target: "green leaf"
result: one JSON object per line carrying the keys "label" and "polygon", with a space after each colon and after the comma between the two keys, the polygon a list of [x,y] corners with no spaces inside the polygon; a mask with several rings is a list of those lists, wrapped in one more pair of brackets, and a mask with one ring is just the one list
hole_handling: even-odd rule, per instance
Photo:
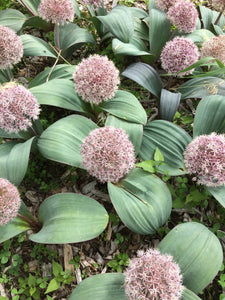
{"label": "green leaf", "polygon": [[154,154],[154,160],[158,162],[161,161],[161,162],[164,161],[164,158],[158,147],[157,146]]}
{"label": "green leaf", "polygon": [[195,43],[199,45],[201,45],[206,41],[215,36],[210,30],[204,29],[199,29],[197,30],[196,30],[189,34],[185,35],[185,38],[189,38]]}
{"label": "green leaf", "polygon": [[53,260],[52,265],[53,271],[53,275],[56,277],[63,271],[62,266]]}
{"label": "green leaf", "polygon": [[0,137],[13,139],[15,139],[13,138],[26,140],[31,137],[31,135],[28,130],[26,131],[21,131],[17,133],[10,133],[6,131],[1,128],[0,129]]}
{"label": "green leaf", "polygon": [[217,187],[206,187],[207,189],[220,204],[225,208],[225,187],[223,186],[219,186]]}
{"label": "green leaf", "polygon": [[149,160],[145,161],[135,164],[135,166],[142,168],[145,171],[151,173],[155,173],[155,169],[154,167],[156,163],[154,160]]}
{"label": "green leaf", "polygon": [[25,34],[20,36],[23,44],[24,54],[26,56],[46,56],[56,58],[55,52],[52,49],[48,44],[48,43],[41,39],[31,35]]}
{"label": "green leaf", "polygon": [[57,281],[56,278],[54,278],[49,282],[46,292],[45,290],[45,294],[49,293],[56,290],[60,287],[60,282]]}
{"label": "green leaf", "polygon": [[195,116],[194,120],[193,131],[193,136],[195,137],[204,134],[209,134],[213,132],[221,133],[225,133],[225,96],[216,95],[212,95],[204,98],[201,100],[197,107]]}
{"label": "green leaf", "polygon": [[90,120],[82,116],[76,115],[71,115],[61,119],[53,124],[44,131],[40,137],[38,142],[38,146],[39,150],[43,156],[49,159],[77,167],[82,168],[82,160],[80,152],[80,146],[83,141],[88,135],[90,131],[97,128],[96,124]]}
{"label": "green leaf", "polygon": [[33,16],[29,18],[24,22],[23,27],[24,28],[29,26],[32,27],[40,29],[47,31],[51,30],[51,27],[52,25],[48,23],[48,22],[37,16]]}
{"label": "green leaf", "polygon": [[200,292],[211,282],[218,272],[223,262],[223,253],[222,248],[218,239],[215,235],[202,224],[193,222],[178,224],[173,230],[169,232],[159,245],[160,252],[169,254],[173,256],[174,260],[178,263],[183,275],[183,284],[192,291],[197,294]]}
{"label": "green leaf", "polygon": [[169,175],[176,175],[187,174],[184,168],[183,157],[183,153],[188,145],[192,140],[190,136],[180,127],[170,122],[163,120],[156,120],[145,124],[144,129],[143,140],[139,154],[142,160],[153,160],[156,147],[158,147],[164,158],[165,164],[159,166],[159,171],[162,172],[168,171]]}
{"label": "green leaf", "polygon": [[128,7],[124,6],[116,6],[105,16],[99,16],[97,17],[103,24],[114,36],[120,40],[125,43],[129,43],[131,40],[133,36],[134,30],[133,17]]}
{"label": "green leaf", "polygon": [[163,88],[161,92],[160,103],[160,113],[161,119],[172,121],[178,108],[180,103],[181,95],[180,93],[173,93],[164,89]]}
{"label": "green leaf", "polygon": [[120,90],[116,93],[115,97],[107,101],[100,104],[100,108],[119,118],[124,119],[122,120],[128,121],[139,124],[145,124],[147,121],[147,116],[145,111],[142,106],[138,100],[134,95],[130,93],[125,91]]}
{"label": "green leaf", "polygon": [[[6,70],[0,70],[0,84],[5,83],[9,81],[9,77]],[[10,74],[10,77],[12,75],[11,70],[9,70]]]}
{"label": "green leaf", "polygon": [[24,7],[31,9],[29,10],[33,12],[33,15],[38,15],[38,7],[40,3],[40,0],[23,0],[23,2],[20,1],[20,0],[16,0],[22,4],[20,5],[26,6]]}
{"label": "green leaf", "polygon": [[128,300],[125,294],[124,285],[124,274],[120,273],[107,273],[105,274],[101,274],[90,277],[82,281],[76,288],[70,296],[68,300],[90,300],[88,299],[97,300]]}
{"label": "green leaf", "polygon": [[11,141],[0,145],[0,177],[8,179],[10,182],[18,186],[21,182],[23,179],[25,175],[27,170],[30,152],[31,146],[34,139],[34,137],[23,143],[11,142]]}
{"label": "green leaf", "polygon": [[190,290],[185,287],[183,292],[182,295],[181,300],[201,300],[201,298],[200,298],[194,293]]}
{"label": "green leaf", "polygon": [[90,109],[90,105],[82,100],[80,98],[75,91],[74,83],[67,79],[52,79],[52,80],[32,88],[30,90],[37,99],[40,105],[50,105],[59,107],[85,113],[89,113]]}
{"label": "green leaf", "polygon": [[148,173],[140,169],[135,168],[121,181],[117,184],[108,183],[109,194],[112,202],[118,214],[125,225],[131,230],[140,234],[152,234],[168,220],[171,212],[172,202],[170,193],[165,183],[156,176]]}
{"label": "green leaf", "polygon": [[1,11],[0,12],[0,25],[8,27],[17,32],[21,29],[26,19],[26,17],[24,14],[17,10],[13,9],[6,9]]}
{"label": "green leaf", "polygon": [[95,238],[106,228],[108,221],[108,215],[103,206],[93,199],[79,194],[69,193],[63,193],[59,194],[56,194],[46,199],[41,205],[39,209],[39,221],[44,225],[38,233],[30,235],[30,240],[39,243],[55,244],[74,243],[81,242]]}
{"label": "green leaf", "polygon": [[129,43],[125,43],[115,38],[112,41],[112,49],[115,54],[130,55],[134,56],[151,55],[151,53],[149,53],[147,48],[144,42],[137,37],[133,37],[130,41]]}
{"label": "green leaf", "polygon": [[149,65],[141,62],[137,62],[139,63],[134,63],[132,64],[123,71],[122,75],[136,82],[145,88],[151,93],[158,98],[160,97],[160,94],[163,87],[162,82],[156,70]]}
{"label": "green leaf", "polygon": [[[201,21],[203,22],[203,25],[205,29],[211,30],[211,24],[215,23],[216,20],[219,15],[219,12],[215,11],[212,10],[205,6],[199,5],[199,9],[201,17]],[[223,15],[222,14],[218,24],[222,29],[223,27],[225,22],[223,21],[225,20]]]}

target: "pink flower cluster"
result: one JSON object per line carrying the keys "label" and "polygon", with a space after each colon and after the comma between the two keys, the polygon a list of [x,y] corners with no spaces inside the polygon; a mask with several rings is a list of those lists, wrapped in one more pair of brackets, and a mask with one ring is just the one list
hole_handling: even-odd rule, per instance
{"label": "pink flower cluster", "polygon": [[194,44],[192,40],[191,40],[187,38],[177,37],[172,40],[173,41],[168,41],[164,47],[161,54],[161,60],[163,69],[165,69],[169,74],[173,74],[179,77],[182,76],[190,74],[193,72],[193,69],[188,71],[177,74],[176,73],[186,68],[197,61],[199,56],[198,47]]}
{"label": "pink flower cluster", "polygon": [[19,193],[17,188],[11,183],[7,180],[2,178],[0,178],[0,226],[9,223],[11,220],[17,216],[21,203],[21,201]]}
{"label": "pink flower cluster", "polygon": [[51,22],[57,24],[63,24],[68,22],[72,22],[74,18],[74,9],[73,2],[70,0],[41,0],[40,4],[38,8],[38,12],[40,16],[40,17],[49,22]]}
{"label": "pink flower cluster", "polygon": [[119,70],[115,66],[113,62],[109,60],[107,56],[101,56],[97,54],[87,57],[89,58],[84,59],[77,65],[76,70],[74,74],[75,90],[82,99],[87,102],[91,102],[95,104],[99,104],[103,101],[106,101],[114,97],[115,93],[118,89],[118,86],[120,82],[119,74]]}
{"label": "pink flower cluster", "polygon": [[201,53],[201,58],[208,57],[210,56],[215,58],[219,60],[224,64],[225,64],[225,35],[220,35],[211,38],[202,44]]}
{"label": "pink flower cluster", "polygon": [[168,11],[167,16],[171,23],[173,25],[177,28],[179,32],[189,33],[195,30],[197,24],[198,16],[198,12],[195,6],[192,2],[186,1],[179,1],[174,4],[174,5],[170,7]]}
{"label": "pink flower cluster", "polygon": [[169,8],[175,4],[178,0],[156,0],[155,5],[156,3],[156,7],[164,11],[168,11]]}
{"label": "pink flower cluster", "polygon": [[36,99],[29,90],[24,87],[13,82],[11,82],[0,86],[0,127],[6,131],[10,132],[14,132],[16,133],[22,130],[26,130],[29,126],[33,126],[31,121],[37,119],[40,112],[39,105]]}
{"label": "pink flower cluster", "polygon": [[212,187],[220,186],[225,184],[225,135],[220,135],[213,133],[209,135],[201,135],[197,137],[189,144],[184,153],[184,162],[188,173],[194,175],[193,180],[200,184]]}
{"label": "pink flower cluster", "polygon": [[118,129],[110,126],[107,127],[99,128],[92,131],[90,133],[86,138],[81,146],[81,152],[83,163],[83,165],[92,176],[96,177],[99,181],[103,183],[108,181],[116,183],[130,171],[134,167],[135,159],[134,149],[133,145],[128,138],[128,134],[122,129]]}
{"label": "pink flower cluster", "polygon": [[0,25],[0,69],[4,69],[8,67],[12,67],[12,65],[18,63],[21,59],[23,55],[23,47],[22,42],[19,36],[11,29]]}
{"label": "pink flower cluster", "polygon": [[80,0],[81,4],[86,6],[89,5],[89,6],[93,5],[95,7],[100,7],[105,4],[106,0],[81,0],[81,2]]}
{"label": "pink flower cluster", "polygon": [[220,11],[224,10],[225,6],[225,1],[223,0],[212,0],[212,6],[216,9]]}
{"label": "pink flower cluster", "polygon": [[150,249],[145,252],[139,251],[136,258],[131,259],[128,267],[125,274],[125,291],[128,299],[133,300],[160,300],[177,300],[181,299],[182,294],[184,288],[182,284],[182,275],[180,275],[180,269],[178,265],[173,260],[173,256],[166,254],[161,254],[158,250],[154,249]]}

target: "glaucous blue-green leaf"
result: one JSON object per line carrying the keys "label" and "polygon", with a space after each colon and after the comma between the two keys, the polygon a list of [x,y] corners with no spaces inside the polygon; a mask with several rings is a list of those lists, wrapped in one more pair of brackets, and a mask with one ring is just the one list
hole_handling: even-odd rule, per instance
{"label": "glaucous blue-green leaf", "polygon": [[104,274],[99,274],[88,278],[84,280],[76,287],[71,295],[70,294],[69,300],[90,300],[88,299],[97,300],[128,300],[125,294],[124,285],[124,274],[120,273],[108,273]]}
{"label": "glaucous blue-green leaf", "polygon": [[115,37],[112,41],[112,49],[115,54],[129,55],[136,56],[147,55],[151,55],[151,53],[149,53],[147,48],[144,42],[138,38],[137,37],[133,37],[130,41],[129,43],[125,43],[116,38]]}
{"label": "glaucous blue-green leaf", "polygon": [[215,36],[210,30],[204,29],[199,29],[192,32],[193,33],[188,34],[184,37],[189,38],[194,42],[194,43],[200,45],[211,38]]}
{"label": "glaucous blue-green leaf", "polygon": [[83,141],[87,137],[91,130],[98,128],[96,124],[90,120],[82,116],[78,115],[71,115],[61,119],[56,122],[50,126],[43,132],[38,141],[38,148],[42,155],[48,159],[59,162],[78,167],[82,168],[82,160],[80,152],[80,146]]}
{"label": "glaucous blue-green leaf", "polygon": [[48,43],[43,40],[39,38],[28,34],[23,34],[25,35],[21,35],[21,39],[23,44],[24,54],[26,56],[44,56],[56,58],[56,56],[54,50],[50,47]]}
{"label": "glaucous blue-green leaf", "polygon": [[140,8],[136,7],[128,7],[134,18],[143,19],[147,17],[148,17],[148,13],[144,10]]}
{"label": "glaucous blue-green leaf", "polygon": [[158,98],[160,97],[160,94],[163,87],[162,82],[158,74],[154,68],[147,64],[140,62],[136,63],[134,63],[129,66],[123,71],[122,75],[136,82],[145,88],[151,93]]}
{"label": "glaucous blue-green leaf", "polygon": [[202,99],[199,103],[197,107],[195,117],[194,119],[193,134],[194,137],[204,134],[209,134],[213,132],[221,133],[225,133],[225,96],[217,95],[211,95],[213,96],[208,96]]}
{"label": "glaucous blue-green leaf", "polygon": [[32,136],[31,135],[28,131],[21,131],[17,133],[10,133],[6,131],[1,128],[0,129],[0,137],[13,139],[13,138],[26,140],[27,139]]}
{"label": "glaucous blue-green leaf", "polygon": [[[201,18],[201,20],[203,24],[204,29],[212,30],[211,29],[211,24],[215,23],[216,20],[219,15],[219,12],[212,10],[205,6],[199,5],[199,9]],[[217,25],[223,28],[225,23],[225,19],[223,15],[221,15],[220,19]]]}
{"label": "glaucous blue-green leaf", "polygon": [[11,141],[0,145],[0,177],[8,179],[10,182],[17,186],[20,184],[23,179],[25,175],[27,170],[30,152],[31,146],[34,139],[34,137],[30,139],[23,143],[13,142]]}
{"label": "glaucous blue-green leaf", "polygon": [[163,88],[161,92],[160,103],[160,115],[161,119],[165,120],[172,121],[179,106],[180,102],[181,94],[179,93],[174,93],[164,89]]}
{"label": "glaucous blue-green leaf", "polygon": [[30,11],[34,16],[37,15],[38,15],[38,7],[40,3],[40,0],[16,0],[20,3]]}
{"label": "glaucous blue-green leaf", "polygon": [[49,23],[38,16],[33,16],[29,18],[24,22],[23,27],[24,28],[30,26],[35,28],[42,29],[48,31],[52,30],[52,24]]}
{"label": "glaucous blue-green leaf", "polygon": [[148,42],[149,40],[149,29],[147,25],[144,21],[139,19],[140,18],[134,18],[134,37],[141,39]]}
{"label": "glaucous blue-green leaf", "polygon": [[120,118],[127,121],[134,122],[132,123],[145,124],[147,121],[147,116],[145,111],[140,103],[136,97],[132,94],[126,91],[125,91],[120,90],[116,92],[115,97],[114,97],[108,101],[104,102],[100,104],[100,108],[107,112]]}
{"label": "glaucous blue-green leaf", "polygon": [[123,180],[116,184],[108,182],[108,187],[110,198],[120,218],[127,227],[134,232],[141,234],[152,234],[167,221],[170,215],[172,206],[172,202],[170,193],[165,183],[156,176],[143,171],[142,169],[134,168],[129,173]]}
{"label": "glaucous blue-green leaf", "polygon": [[59,194],[56,194],[46,199],[41,205],[39,209],[38,219],[43,225],[40,231],[30,236],[32,241],[40,243],[55,244],[74,243],[81,242],[95,238],[106,228],[108,221],[108,215],[103,206],[93,199],[79,194],[71,193],[63,193]]}
{"label": "glaucous blue-green leaf", "polygon": [[106,120],[105,126],[112,126],[116,128],[121,128],[125,130],[128,134],[129,135],[129,139],[132,143],[134,146],[136,156],[137,155],[139,151],[141,145],[143,134],[143,125],[141,124],[133,123],[123,120],[111,115],[109,115]]}
{"label": "glaucous blue-green leaf", "polygon": [[169,254],[173,256],[174,260],[178,263],[183,275],[183,284],[192,291],[197,294],[203,290],[213,279],[219,271],[223,261],[223,253],[221,245],[217,237],[202,224],[194,222],[190,222],[177,225],[173,230],[169,232],[159,245],[160,252]]}
{"label": "glaucous blue-green leaf", "polygon": [[125,6],[121,5],[122,6],[117,6],[112,9],[106,16],[99,16],[97,17],[110,32],[118,39],[125,43],[129,43],[131,40],[133,36],[134,30],[133,17],[131,12],[129,8]]}
{"label": "glaucous blue-green leaf", "polygon": [[17,32],[21,29],[23,25],[26,20],[26,16],[24,14],[17,10],[13,9],[7,9],[0,11],[0,25],[8,27]]}
{"label": "glaucous blue-green leaf", "polygon": [[157,146],[164,158],[164,164],[159,166],[159,172],[167,172],[171,175],[177,175],[186,174],[183,161],[183,154],[187,146],[192,140],[188,133],[178,126],[168,121],[164,120],[156,120],[146,124],[144,127],[143,141],[140,150],[139,154],[142,160],[153,160]]}
{"label": "glaucous blue-green leaf", "polygon": [[50,105],[72,110],[80,112],[89,113],[90,109],[90,105],[82,100],[80,98],[75,91],[74,83],[68,79],[54,79],[47,82],[29,89],[36,98],[41,105],[45,104],[46,105]]}
{"label": "glaucous blue-green leaf", "polygon": [[[0,70],[0,84],[5,83],[9,81],[10,81],[9,75],[7,74],[6,70]],[[10,69],[9,72],[11,72]]]}
{"label": "glaucous blue-green leaf", "polygon": [[182,294],[181,300],[201,300],[201,298],[200,298],[193,292],[185,287]]}
{"label": "glaucous blue-green leaf", "polygon": [[220,186],[216,187],[206,187],[207,189],[220,204],[225,208],[225,186]]}

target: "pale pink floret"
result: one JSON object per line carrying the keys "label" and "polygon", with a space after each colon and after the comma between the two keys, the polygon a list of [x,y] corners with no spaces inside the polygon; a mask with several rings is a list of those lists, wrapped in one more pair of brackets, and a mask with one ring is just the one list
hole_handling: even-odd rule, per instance
{"label": "pale pink floret", "polygon": [[134,149],[133,145],[128,138],[128,134],[122,129],[118,129],[110,126],[107,127],[99,128],[92,131],[90,133],[86,138],[81,146],[81,153],[83,162],[83,166],[86,168],[90,175],[94,176],[102,183],[110,181],[111,182],[117,182],[127,174],[134,166],[135,160]]}
{"label": "pale pink floret", "polygon": [[188,146],[185,151],[184,156],[184,162],[188,173],[194,176],[193,180],[200,184],[212,187],[220,186],[225,184],[225,134],[219,134],[213,133],[209,135],[201,135],[195,138]]}
{"label": "pale pink floret", "polygon": [[220,11],[225,9],[225,1],[223,0],[212,0],[212,4],[213,8],[214,8],[219,11]]}
{"label": "pale pink floret", "polygon": [[172,74],[178,76],[178,77],[190,74],[194,71],[193,69],[188,71],[177,74],[176,73],[186,68],[197,61],[199,56],[198,47],[194,44],[192,40],[191,40],[187,38],[177,37],[172,40],[173,41],[168,41],[164,47],[161,54],[161,60],[163,69],[164,69],[170,74]]}
{"label": "pale pink floret", "polygon": [[4,69],[8,67],[11,68],[13,64],[14,64],[18,63],[21,59],[23,55],[23,47],[22,42],[19,36],[11,29],[0,25],[0,69]]}
{"label": "pale pink floret", "polygon": [[83,0],[79,1],[82,2],[80,3],[86,6],[88,5],[90,6],[92,5],[97,8],[98,7],[100,7],[106,3],[106,0]]}
{"label": "pale pink floret", "polygon": [[182,294],[184,288],[182,284],[182,277],[179,265],[174,262],[172,256],[167,254],[161,254],[158,250],[154,249],[150,249],[145,252],[139,251],[136,258],[131,259],[128,267],[125,273],[125,292],[129,300],[177,300],[181,299]]}
{"label": "pale pink floret", "polygon": [[2,178],[0,178],[0,226],[9,223],[11,220],[17,216],[21,203],[21,201],[19,193],[17,188],[11,183],[7,180]]}
{"label": "pale pink floret", "polygon": [[29,90],[24,87],[13,82],[11,82],[0,86],[0,127],[6,131],[10,133],[17,133],[22,130],[26,130],[28,127],[32,126],[32,120],[37,119],[40,112],[39,105],[36,99]]}
{"label": "pale pink floret", "polygon": [[51,22],[55,24],[64,24],[68,22],[72,22],[74,18],[74,9],[73,2],[70,0],[41,0],[41,2],[38,8],[38,12],[41,18],[49,22]]}
{"label": "pale pink floret", "polygon": [[75,90],[82,99],[87,102],[91,102],[95,104],[99,104],[103,101],[106,101],[114,97],[115,93],[118,89],[118,86],[120,82],[119,71],[111,60],[109,60],[107,56],[101,56],[97,54],[87,57],[89,58],[84,59],[77,65],[76,70],[74,74]]}
{"label": "pale pink floret", "polygon": [[220,35],[211,38],[202,44],[201,53],[201,58],[208,57],[213,57],[219,60],[224,64],[225,64],[225,35]]}
{"label": "pale pink floret", "polygon": [[156,7],[164,11],[168,11],[169,8],[175,4],[178,0],[156,0],[155,5],[156,3]]}
{"label": "pale pink floret", "polygon": [[175,5],[170,7],[168,11],[167,16],[171,23],[173,25],[177,28],[179,32],[189,33],[195,30],[197,24],[198,16],[198,12],[195,6],[192,2],[186,1],[182,1],[175,3]]}

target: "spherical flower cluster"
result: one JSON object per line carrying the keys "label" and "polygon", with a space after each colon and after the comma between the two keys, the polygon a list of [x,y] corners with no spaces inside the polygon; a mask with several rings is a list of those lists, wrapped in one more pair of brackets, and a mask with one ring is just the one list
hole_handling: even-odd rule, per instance
{"label": "spherical flower cluster", "polygon": [[17,188],[11,183],[7,180],[2,178],[0,178],[0,226],[9,223],[11,220],[17,216],[21,203],[21,201],[19,193]]}
{"label": "spherical flower cluster", "polygon": [[173,26],[174,24],[176,28],[177,28],[179,32],[182,32],[189,33],[195,30],[197,24],[198,16],[198,12],[195,6],[192,2],[186,1],[181,1],[176,3],[175,4],[175,5],[170,7],[168,11],[167,16]]}
{"label": "spherical flower cluster", "polygon": [[74,9],[73,2],[70,0],[41,0],[41,2],[38,8],[38,12],[40,16],[40,17],[49,22],[51,22],[57,24],[63,24],[67,22],[72,22],[74,18]]}
{"label": "spherical flower cluster", "polygon": [[106,0],[81,0],[81,2],[80,0],[81,4],[86,6],[89,5],[89,6],[93,5],[95,7],[100,7],[105,4]]}
{"label": "spherical flower cluster", "polygon": [[225,184],[225,135],[220,135],[213,133],[209,135],[201,135],[197,137],[189,144],[184,153],[184,163],[188,173],[194,175],[193,180],[200,184],[212,187],[220,186]]}
{"label": "spherical flower cluster", "polygon": [[215,58],[219,60],[224,64],[225,64],[225,35],[220,35],[211,38],[202,44],[201,53],[201,58],[208,57],[210,56]]}
{"label": "spherical flower cluster", "polygon": [[99,104],[103,101],[106,101],[114,97],[115,93],[118,89],[118,86],[120,82],[119,74],[119,70],[115,66],[113,62],[109,60],[107,56],[101,56],[96,54],[90,56],[87,58],[82,60],[77,66],[74,75],[75,89],[78,94],[83,100],[87,102],[91,102],[95,104]]}
{"label": "spherical flower cluster", "polygon": [[12,65],[18,63],[21,59],[23,55],[23,47],[22,42],[19,36],[11,29],[0,25],[0,69],[4,69],[8,67],[12,67]]}
{"label": "spherical flower cluster", "polygon": [[161,254],[158,250],[154,249],[150,249],[145,252],[139,251],[136,258],[131,259],[128,267],[125,274],[125,291],[128,299],[133,300],[160,300],[176,300],[180,299],[184,288],[182,284],[182,277],[179,266],[173,260],[173,256],[166,254]]}
{"label": "spherical flower cluster", "polygon": [[111,182],[117,182],[129,172],[134,166],[135,160],[134,149],[133,145],[128,138],[128,134],[122,129],[118,129],[110,126],[107,127],[99,128],[92,131],[90,133],[86,138],[81,146],[81,156],[82,154],[83,165],[91,175],[97,178],[102,183],[110,181]]}
{"label": "spherical flower cluster", "polygon": [[11,82],[4,85],[0,86],[0,127],[6,131],[16,133],[22,130],[26,130],[29,126],[33,126],[31,121],[37,119],[40,112],[39,105],[35,97],[31,93],[31,92],[21,85],[17,85],[15,82]]}
{"label": "spherical flower cluster", "polygon": [[223,0],[212,0],[212,4],[213,8],[214,8],[220,11],[224,10],[225,6],[225,1]]}
{"label": "spherical flower cluster", "polygon": [[155,5],[156,3],[156,7],[164,11],[168,11],[169,8],[175,4],[178,0],[156,0]]}
{"label": "spherical flower cluster", "polygon": [[194,63],[198,60],[199,54],[197,46],[194,44],[192,40],[185,38],[179,37],[175,37],[172,41],[168,41],[164,47],[161,54],[161,60],[163,69],[165,69],[168,73],[176,75],[179,77],[180,76],[191,74],[193,71],[193,69],[188,71],[177,74],[176,73],[180,71]]}

